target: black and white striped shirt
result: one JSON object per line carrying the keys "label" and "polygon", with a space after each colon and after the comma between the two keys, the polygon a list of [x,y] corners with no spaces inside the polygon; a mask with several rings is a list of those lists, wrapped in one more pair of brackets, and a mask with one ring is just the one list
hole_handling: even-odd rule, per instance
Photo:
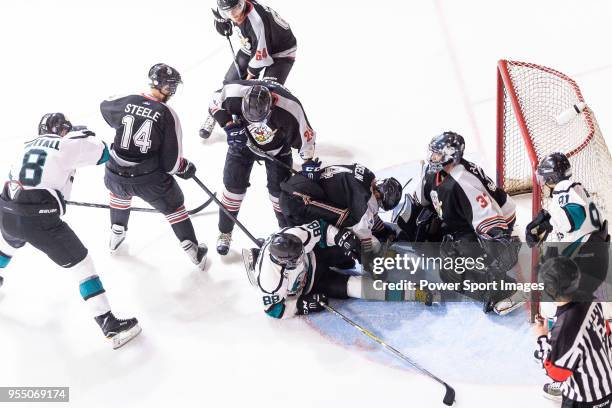
{"label": "black and white striped shirt", "polygon": [[565,398],[579,402],[591,402],[600,400],[612,394],[612,342],[610,338],[610,324],[605,320],[601,303],[579,303],[571,302],[557,308],[556,321],[548,336],[539,336],[538,341],[542,355],[543,365],[549,377],[556,381],[563,382],[562,393]]}

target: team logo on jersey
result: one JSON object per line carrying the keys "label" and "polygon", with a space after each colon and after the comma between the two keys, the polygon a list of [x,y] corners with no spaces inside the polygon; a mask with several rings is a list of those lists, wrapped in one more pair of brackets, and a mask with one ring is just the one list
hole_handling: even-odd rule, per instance
{"label": "team logo on jersey", "polygon": [[252,124],[248,126],[249,131],[253,137],[257,144],[262,145],[268,144],[273,140],[276,133],[278,129],[272,130],[267,124],[263,125],[256,124]]}
{"label": "team logo on jersey", "polygon": [[248,51],[249,55],[252,48],[252,46],[249,39],[243,35],[240,29],[238,29],[237,32],[238,32],[238,36],[244,50]]}
{"label": "team logo on jersey", "polygon": [[436,212],[441,220],[442,218],[443,220],[443,212],[442,203],[439,199],[438,195],[436,191],[431,191],[430,195],[432,203],[434,207]]}
{"label": "team logo on jersey", "polygon": [[325,179],[333,177],[335,174],[344,173],[351,173],[352,171],[351,169],[343,167],[337,166],[330,166],[325,168],[320,177]]}

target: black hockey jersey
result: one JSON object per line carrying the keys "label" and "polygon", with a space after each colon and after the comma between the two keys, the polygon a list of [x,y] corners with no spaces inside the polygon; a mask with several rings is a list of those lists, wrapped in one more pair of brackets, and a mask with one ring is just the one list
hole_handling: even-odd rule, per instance
{"label": "black hockey jersey", "polygon": [[108,124],[116,130],[111,156],[120,166],[129,166],[150,159],[157,159],[159,163],[159,168],[165,172],[173,174],[179,169],[182,157],[182,129],[178,117],[172,108],[148,94],[140,94],[108,99],[102,102],[100,108],[103,117]]}
{"label": "black hockey jersey", "polygon": [[563,396],[571,400],[581,402],[591,402],[598,401],[612,394],[612,342],[610,336],[610,327],[604,316],[601,303],[578,303],[572,302],[567,304],[557,307],[556,320],[551,331],[548,336],[542,336],[538,338],[543,365],[549,377],[556,381],[563,382],[561,389]]}
{"label": "black hockey jersey", "polygon": [[[310,125],[305,112],[299,100],[284,87],[278,83],[266,81],[239,80],[229,82],[214,94],[209,109],[217,122],[223,127],[232,120],[232,115],[236,115],[242,118],[242,98],[253,85],[263,85],[270,90],[273,101],[272,111],[266,125],[262,127],[252,124],[248,126],[254,145],[270,154],[275,155],[288,146],[299,149],[300,156],[304,159],[312,158],[314,154],[316,134]],[[244,123],[248,123],[246,120],[242,119]]]}
{"label": "black hockey jersey", "polygon": [[257,77],[262,69],[269,66],[274,62],[274,58],[295,58],[297,47],[297,42],[288,23],[279,16],[279,14],[268,6],[264,6],[253,0],[247,0],[244,20],[239,24],[235,24],[239,36],[242,44],[242,51],[252,57],[248,65],[248,70],[253,76]]}
{"label": "black hockey jersey", "polygon": [[488,177],[480,167],[466,160],[462,159],[448,174],[443,170],[436,173],[427,173],[424,178],[423,189],[421,200],[422,205],[433,207],[446,226],[449,233],[474,231],[479,235],[486,235],[492,228],[497,228],[511,232],[510,228],[515,219],[515,205],[512,199]]}

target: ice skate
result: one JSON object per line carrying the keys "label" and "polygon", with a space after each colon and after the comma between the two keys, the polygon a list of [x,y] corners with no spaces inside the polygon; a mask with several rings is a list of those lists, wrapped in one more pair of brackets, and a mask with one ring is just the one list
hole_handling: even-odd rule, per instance
{"label": "ice skate", "polygon": [[213,131],[216,124],[216,122],[213,116],[209,115],[206,119],[204,123],[200,128],[199,133],[201,138],[206,139],[208,139],[211,135]]}
{"label": "ice skate", "polygon": [[195,265],[202,270],[205,268],[207,257],[208,248],[205,244],[201,244],[197,245],[191,241],[186,240],[181,243],[182,248],[187,254]]}
{"label": "ice skate", "polygon": [[111,233],[109,242],[109,246],[111,253],[115,253],[120,245],[123,243],[126,237],[126,231],[125,227],[114,223],[111,227]]}
{"label": "ice skate", "polygon": [[137,336],[141,331],[141,329],[136,318],[124,319],[117,319],[110,311],[105,314],[94,318],[102,330],[104,335],[113,342],[113,349],[117,349],[121,347]]}
{"label": "ice skate", "polygon": [[226,256],[229,251],[230,245],[232,238],[232,233],[230,232],[228,233],[220,233],[218,237],[217,243],[217,247],[216,248],[219,255]]}

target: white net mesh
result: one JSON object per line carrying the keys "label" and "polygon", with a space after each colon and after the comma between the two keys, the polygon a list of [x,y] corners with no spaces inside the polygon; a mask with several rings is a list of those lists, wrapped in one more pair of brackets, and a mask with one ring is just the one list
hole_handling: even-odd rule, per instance
{"label": "white net mesh", "polygon": [[[572,179],[581,183],[593,197],[604,219],[612,219],[612,158],[600,130],[592,110],[587,105],[581,113],[574,111],[574,105],[580,106],[584,100],[578,86],[572,79],[557,71],[533,64],[511,61],[500,61],[499,72],[504,79],[503,93],[498,100],[502,121],[499,128],[498,143],[503,143],[503,149],[499,150],[498,165],[498,177],[506,191],[513,195],[531,191],[533,170],[535,166],[544,156],[553,152],[561,152],[567,155],[572,166],[573,174]],[[539,207],[547,207],[548,191],[541,194],[535,193],[533,199],[540,202]],[[528,135],[525,139],[520,130],[523,124]],[[515,112],[515,105],[519,111]]]}

